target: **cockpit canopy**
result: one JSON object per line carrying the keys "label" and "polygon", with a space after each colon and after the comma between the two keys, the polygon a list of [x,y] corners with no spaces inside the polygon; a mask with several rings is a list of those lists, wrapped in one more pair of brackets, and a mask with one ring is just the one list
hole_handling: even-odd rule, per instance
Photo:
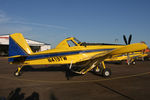
{"label": "cockpit canopy", "polygon": [[105,45],[109,46],[107,45],[114,46],[112,45],[117,46],[124,46],[121,44],[117,44],[103,43],[91,43],[81,42],[77,39],[74,37],[71,37],[67,38],[61,42],[55,47],[58,48],[65,48],[78,46],[82,46],[86,47],[89,46],[97,46],[97,45],[99,46],[102,45],[100,46]]}
{"label": "cockpit canopy", "polygon": [[79,46],[81,43],[79,40],[74,37],[70,37],[66,39],[59,43],[56,47],[57,48],[66,48],[70,47]]}

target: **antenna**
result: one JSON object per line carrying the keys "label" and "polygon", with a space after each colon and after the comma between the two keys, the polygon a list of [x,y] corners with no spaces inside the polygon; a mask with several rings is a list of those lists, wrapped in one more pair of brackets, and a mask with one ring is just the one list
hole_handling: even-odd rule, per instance
{"label": "antenna", "polygon": [[119,39],[116,38],[115,41],[115,43],[118,43]]}

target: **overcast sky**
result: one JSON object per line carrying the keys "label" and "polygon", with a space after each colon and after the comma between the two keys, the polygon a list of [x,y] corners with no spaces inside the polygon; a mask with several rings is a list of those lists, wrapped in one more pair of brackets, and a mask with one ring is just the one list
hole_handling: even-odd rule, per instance
{"label": "overcast sky", "polygon": [[23,34],[27,38],[44,42],[51,44],[54,48],[62,39],[69,37],[75,37],[82,41],[89,42],[96,42],[113,43],[117,42],[123,44],[123,40],[122,36],[124,34],[128,36],[131,34],[133,35],[132,43],[144,41],[150,46],[150,39],[149,41],[150,35],[150,0],[0,0],[0,34],[10,34],[18,32]]}

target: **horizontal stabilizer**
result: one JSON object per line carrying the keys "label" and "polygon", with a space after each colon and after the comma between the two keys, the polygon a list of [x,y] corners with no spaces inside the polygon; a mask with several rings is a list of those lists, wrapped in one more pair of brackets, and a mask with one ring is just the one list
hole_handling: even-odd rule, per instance
{"label": "horizontal stabilizer", "polygon": [[26,56],[21,55],[17,55],[15,56],[11,56],[6,58],[15,58],[24,57],[28,57]]}

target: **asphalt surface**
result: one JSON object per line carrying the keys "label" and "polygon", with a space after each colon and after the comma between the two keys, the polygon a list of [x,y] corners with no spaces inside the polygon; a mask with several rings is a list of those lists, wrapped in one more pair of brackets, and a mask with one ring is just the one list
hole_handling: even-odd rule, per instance
{"label": "asphalt surface", "polygon": [[[27,66],[23,68],[23,72],[21,76],[16,78],[13,74],[17,67],[17,65],[12,65],[8,64],[7,59],[1,58],[0,59],[0,100],[4,100],[4,98],[8,100],[149,100],[150,98],[150,61],[138,61],[137,60],[136,65],[131,65],[129,66],[125,64],[105,64],[112,69],[112,73],[111,77],[107,78],[103,78],[103,77],[96,75],[91,72],[86,73],[88,74],[82,75],[77,75],[71,74],[71,75],[66,73],[66,66],[55,65],[51,66],[46,65],[42,66]],[[69,80],[68,81],[68,76],[70,76]]]}

